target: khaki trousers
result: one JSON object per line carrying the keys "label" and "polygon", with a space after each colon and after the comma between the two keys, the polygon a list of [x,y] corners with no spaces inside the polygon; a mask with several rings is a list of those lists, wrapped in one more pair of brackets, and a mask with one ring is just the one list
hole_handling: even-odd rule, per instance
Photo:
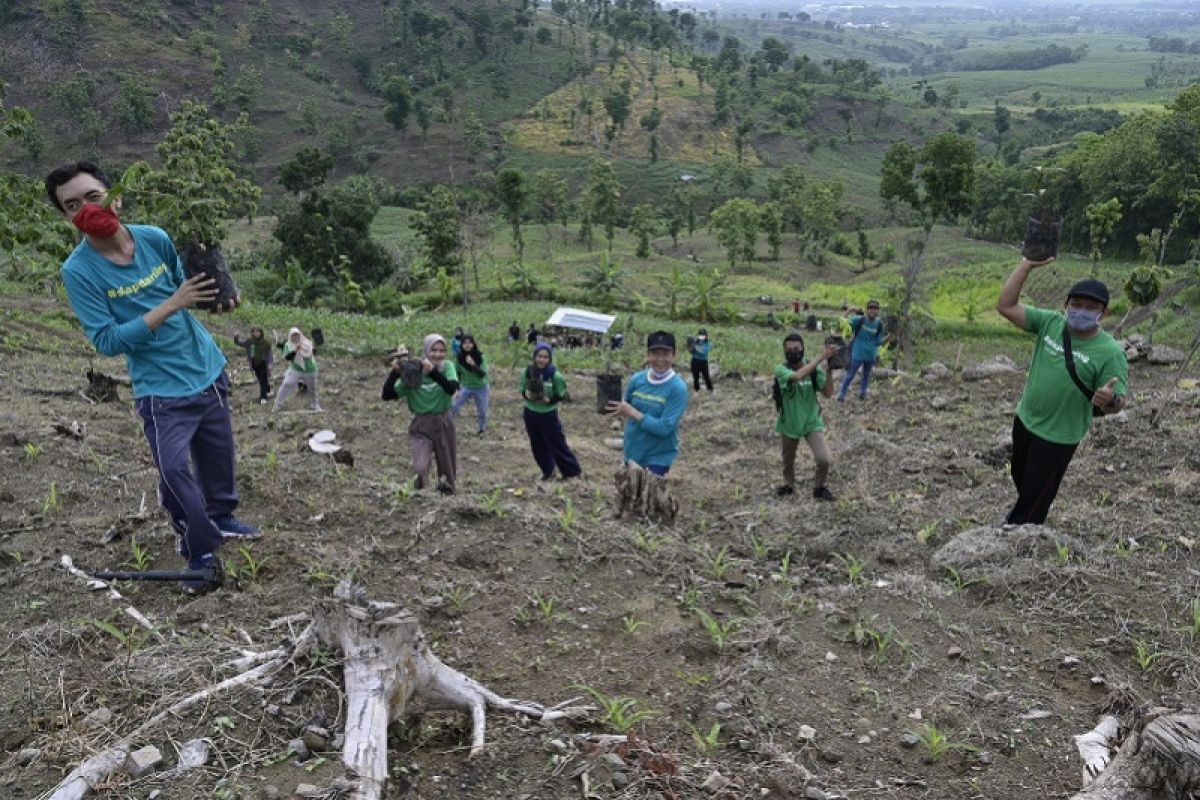
{"label": "khaki trousers", "polygon": [[[827,478],[832,462],[832,458],[822,431],[815,431],[807,434],[805,438],[813,454],[815,465],[813,488],[825,487]],[[784,485],[795,487],[795,465],[799,439],[781,435]]]}
{"label": "khaki trousers", "polygon": [[416,476],[415,488],[420,489],[427,487],[431,462],[436,461],[437,471],[452,491],[456,484],[456,435],[451,412],[447,411],[440,414],[419,414],[414,416],[409,426],[412,466]]}

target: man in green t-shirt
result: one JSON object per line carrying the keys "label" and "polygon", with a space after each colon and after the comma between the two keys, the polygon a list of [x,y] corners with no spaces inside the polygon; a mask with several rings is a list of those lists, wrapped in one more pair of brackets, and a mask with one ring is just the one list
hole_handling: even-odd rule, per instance
{"label": "man in green t-shirt", "polygon": [[837,347],[827,347],[815,360],[806,363],[804,357],[804,340],[799,332],[791,332],[784,338],[785,363],[774,367],[775,395],[778,413],[775,430],[781,437],[784,484],[776,488],[776,495],[781,497],[792,495],[795,490],[795,462],[800,438],[806,440],[814,456],[815,472],[813,483],[813,497],[819,500],[831,501],[835,499],[825,483],[833,460],[823,434],[825,429],[817,396],[818,391],[830,398],[833,393],[833,384],[822,365],[837,352]]}
{"label": "man in green t-shirt", "polygon": [[[996,307],[1002,317],[1037,337],[1025,388],[1013,422],[1012,478],[1019,494],[1005,521],[1011,524],[1043,524],[1079,442],[1085,437],[1095,413],[1115,413],[1123,407],[1127,391],[1128,367],[1123,348],[1099,324],[1108,311],[1109,293],[1104,283],[1095,279],[1080,280],[1069,290],[1063,313],[1020,304],[1020,292],[1031,271],[1054,260],[1032,262],[1023,258],[1003,287]],[[1074,376],[1067,366],[1066,350],[1073,354]]]}

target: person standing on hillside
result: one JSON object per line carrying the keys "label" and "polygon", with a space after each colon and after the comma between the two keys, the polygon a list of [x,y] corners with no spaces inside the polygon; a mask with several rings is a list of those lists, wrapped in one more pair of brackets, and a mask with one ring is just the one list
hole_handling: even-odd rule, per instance
{"label": "person standing on hillside", "polygon": [[535,347],[533,362],[523,373],[518,387],[524,403],[524,422],[534,459],[541,471],[543,481],[553,480],[556,468],[564,480],[578,477],[582,472],[578,460],[566,440],[557,409],[559,403],[566,397],[565,379],[553,364],[553,350],[549,343],[540,343]]}
{"label": "person standing on hillside", "polygon": [[791,332],[783,340],[785,363],[775,366],[773,392],[778,413],[775,428],[781,437],[783,473],[784,483],[776,489],[776,495],[782,497],[795,494],[795,463],[800,439],[805,439],[813,454],[815,465],[812,497],[824,501],[836,500],[825,483],[832,464],[832,458],[824,437],[825,428],[817,395],[822,394],[826,397],[833,396],[833,383],[824,364],[838,351],[835,346],[827,347],[815,360],[806,363],[804,340],[799,332]]}
{"label": "person standing on hillside", "polygon": [[[110,180],[94,163],[77,162],[54,169],[45,180],[46,193],[56,208],[82,232],[84,237],[62,266],[63,283],[76,316],[97,350],[107,356],[124,355],[133,388],[135,405],[160,476],[159,497],[177,536],[177,549],[192,570],[208,572],[207,579],[183,582],[184,591],[197,594],[220,586],[224,576],[217,553],[225,538],[258,539],[261,530],[233,516],[239,502],[225,358],[209,333],[186,309],[217,297],[215,281],[202,274],[188,279],[170,237],[158,227],[120,223],[121,199],[109,199]],[[233,310],[237,299],[216,311]]]}
{"label": "person standing on hillside", "polygon": [[535,345],[538,343],[538,331],[535,325],[531,323],[526,333],[526,340],[528,344]]}
{"label": "person standing on hillside", "polygon": [[235,333],[233,340],[235,344],[246,351],[249,365],[259,384],[259,404],[266,404],[271,395],[270,386],[270,371],[272,364],[272,348],[265,336],[264,330],[260,327],[256,326],[251,328],[249,338],[243,339],[239,333]]}
{"label": "person standing on hillside", "polygon": [[382,400],[405,399],[413,417],[408,430],[410,438],[412,465],[415,475],[415,488],[422,489],[428,486],[431,463],[435,461],[439,478],[437,489],[444,494],[453,494],[456,489],[456,437],[453,416],[450,412],[452,398],[459,389],[458,375],[454,362],[447,361],[448,349],[446,339],[435,333],[424,338],[419,371],[411,381],[405,373],[405,365],[398,353],[382,391]]}
{"label": "person standing on hillside", "polygon": [[273,411],[280,412],[286,402],[297,390],[300,385],[304,385],[309,398],[309,410],[316,412],[322,411],[318,401],[318,367],[314,354],[314,345],[296,326],[289,330],[284,346],[285,350],[284,358],[290,365],[285,372],[284,379],[275,399]]}
{"label": "person standing on hillside", "polygon": [[462,327],[456,327],[450,344],[453,358],[457,359],[460,352],[463,338],[466,335]]}
{"label": "person standing on hillside", "polygon": [[673,369],[676,346],[674,334],[660,330],[649,334],[647,341],[648,367],[630,378],[622,401],[610,401],[607,407],[609,416],[625,417],[624,436],[624,457],[627,462],[634,462],[655,475],[666,476],[679,452],[678,428],[688,404],[689,394],[686,384]]}
{"label": "person standing on hillside", "polygon": [[690,341],[691,367],[694,389],[698,393],[700,389],[702,377],[708,392],[713,392],[713,386],[709,368],[709,357],[712,345],[705,328],[700,328],[695,339]]}
{"label": "person standing on hillside", "polygon": [[886,332],[884,322],[879,316],[880,306],[877,300],[868,300],[865,315],[854,315],[848,321],[853,336],[851,348],[851,360],[840,387],[837,398],[837,402],[844,402],[850,386],[857,372],[862,369],[862,376],[858,396],[860,400],[865,400],[872,370],[878,357],[879,348],[891,338]]}
{"label": "person standing on hillside", "polygon": [[511,343],[519,342],[521,337],[521,329],[517,321],[514,319],[508,330],[508,338]]}
{"label": "person standing on hillside", "polygon": [[464,333],[456,359],[458,368],[461,374],[461,385],[451,408],[452,415],[456,418],[459,411],[468,400],[474,400],[477,414],[477,435],[482,436],[487,426],[489,403],[489,376],[484,357],[472,335]]}
{"label": "person standing on hillside", "polygon": [[1010,524],[1043,524],[1078,444],[1089,431],[1093,415],[1118,412],[1125,404],[1129,368],[1123,348],[1099,324],[1108,311],[1109,291],[1100,280],[1087,279],[1077,282],[1068,292],[1063,313],[1020,304],[1020,292],[1031,271],[1055,259],[1035,263],[1024,258],[1003,285],[996,310],[1013,324],[1037,337],[1024,391],[1014,417],[1011,475],[1019,496],[1005,519]]}

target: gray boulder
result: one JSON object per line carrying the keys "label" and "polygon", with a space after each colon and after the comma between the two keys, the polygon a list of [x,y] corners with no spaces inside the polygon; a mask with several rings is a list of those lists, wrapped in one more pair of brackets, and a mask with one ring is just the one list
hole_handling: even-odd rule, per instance
{"label": "gray boulder", "polygon": [[1183,362],[1186,357],[1185,353],[1179,350],[1162,345],[1155,345],[1149,349],[1147,359],[1150,364],[1163,365],[1179,364]]}
{"label": "gray boulder", "polygon": [[1004,355],[998,355],[986,361],[963,369],[962,378],[966,381],[976,381],[998,376],[1016,373],[1018,370],[1016,364],[1008,357]]}

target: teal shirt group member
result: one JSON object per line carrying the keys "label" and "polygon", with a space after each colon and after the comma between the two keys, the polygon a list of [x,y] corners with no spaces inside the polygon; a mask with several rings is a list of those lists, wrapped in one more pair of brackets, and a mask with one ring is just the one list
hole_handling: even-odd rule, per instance
{"label": "teal shirt group member", "polygon": [[1044,524],[1079,442],[1086,434],[1094,414],[1115,412],[1123,408],[1129,372],[1123,349],[1099,324],[1108,311],[1109,297],[1108,286],[1096,279],[1080,280],[1069,290],[1063,313],[1023,305],[1020,301],[1021,290],[1031,271],[1051,261],[1032,262],[1024,258],[1003,285],[996,310],[1016,326],[1037,337],[1023,394],[1012,424],[1011,476],[1019,496],[1004,520],[1011,524]]}
{"label": "teal shirt group member", "polygon": [[689,393],[686,385],[673,368],[675,341],[673,334],[665,331],[656,331],[648,336],[647,349],[648,368],[631,377],[621,402],[609,402],[609,413],[626,418],[623,441],[624,458],[637,464],[656,474],[665,475],[679,454],[678,427],[687,408]]}
{"label": "teal shirt group member", "polygon": [[101,354],[108,356],[124,355],[135,398],[150,397],[189,397],[212,385],[222,373],[227,361],[211,335],[185,308],[174,312],[152,330],[143,318],[172,297],[185,282],[182,266],[169,236],[159,228],[143,225],[125,225],[133,240],[133,258],[129,264],[118,264],[98,252],[85,237],[64,263],[61,273],[70,303],[87,335]]}
{"label": "teal shirt group member", "polygon": [[886,336],[886,332],[882,317],[863,314],[850,317],[850,328],[854,335],[851,353],[852,359],[856,361],[874,363],[878,356],[879,349]]}
{"label": "teal shirt group member", "polygon": [[712,342],[706,338],[695,340],[692,345],[691,354],[694,360],[707,362],[712,348]]}

